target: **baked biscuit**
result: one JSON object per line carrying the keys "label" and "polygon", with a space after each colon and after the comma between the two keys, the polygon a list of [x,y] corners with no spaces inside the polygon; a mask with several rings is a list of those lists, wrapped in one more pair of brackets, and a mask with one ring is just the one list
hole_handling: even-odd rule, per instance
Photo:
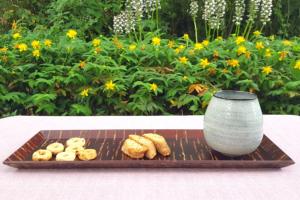
{"label": "baked biscuit", "polygon": [[57,154],[64,151],[64,145],[60,143],[56,142],[51,144],[50,144],[45,148],[48,150],[52,152],[52,154],[56,155]]}
{"label": "baked biscuit", "polygon": [[47,161],[51,159],[52,157],[52,155],[51,151],[42,149],[40,149],[36,151],[32,154],[32,160],[35,161]]}
{"label": "baked biscuit", "polygon": [[76,154],[73,152],[61,152],[57,154],[56,157],[56,161],[74,161],[76,157]]}
{"label": "baked biscuit", "polygon": [[171,151],[170,148],[167,143],[164,137],[160,135],[152,133],[146,133],[148,134],[143,134],[143,136],[147,138],[153,142],[158,152],[164,156],[166,156],[170,155]]}
{"label": "baked biscuit", "polygon": [[129,156],[129,157],[134,158],[143,158],[145,154],[145,152],[149,149],[144,146],[143,146],[131,139],[126,139],[123,144],[122,149],[121,147],[122,152]]}
{"label": "baked biscuit", "polygon": [[85,149],[78,152],[78,157],[80,160],[84,160],[84,161],[88,160],[92,160],[96,158],[97,157],[97,153],[95,149]]}
{"label": "baked biscuit", "polygon": [[78,152],[84,150],[85,149],[81,146],[68,146],[65,150],[65,152],[73,152],[77,155],[80,153]]}
{"label": "baked biscuit", "polygon": [[68,139],[66,142],[66,146],[83,146],[81,147],[85,146],[86,142],[84,138],[75,137]]}
{"label": "baked biscuit", "polygon": [[148,149],[145,154],[146,157],[150,159],[153,159],[156,155],[157,153],[154,143],[150,140],[144,137],[137,135],[129,135],[128,137],[141,145],[146,147]]}

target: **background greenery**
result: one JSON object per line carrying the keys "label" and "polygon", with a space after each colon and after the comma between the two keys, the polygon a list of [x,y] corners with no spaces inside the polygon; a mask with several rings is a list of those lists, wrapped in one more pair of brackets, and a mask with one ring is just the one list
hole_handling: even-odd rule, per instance
{"label": "background greenery", "polygon": [[[125,0],[41,0],[1,0],[0,5],[0,33],[7,32],[10,28],[11,24],[13,20],[20,21],[24,27],[28,27],[31,30],[48,28],[51,34],[68,28],[73,28],[84,33],[85,37],[92,38],[100,34],[109,35],[111,32],[113,16],[119,13],[124,7]],[[299,36],[300,32],[300,0],[273,0],[274,7],[271,22],[265,28],[265,34],[270,35],[275,34],[284,37]],[[193,36],[193,26],[190,15],[188,14],[189,6],[189,1],[177,0],[163,0],[160,12],[161,27],[166,34],[180,36],[186,33]],[[228,0],[227,3],[226,17],[225,17],[227,25],[224,31],[226,37],[232,32],[233,26],[231,22],[234,5],[232,0]],[[200,35],[204,35],[204,26],[203,21],[198,25],[200,28]],[[200,7],[203,7],[203,1],[199,0]]]}
{"label": "background greenery", "polygon": [[[33,115],[121,115],[190,114],[203,114],[214,92],[220,89],[232,89],[253,92],[258,95],[264,113],[300,114],[300,62],[299,13],[300,1],[294,0],[287,1],[279,0],[274,1],[272,20],[264,29],[263,34],[253,35],[253,31],[260,29],[259,24],[255,24],[250,37],[239,43],[239,37],[232,35],[234,27],[231,21],[233,9],[232,1],[228,1],[228,8],[226,12],[226,25],[222,31],[223,38],[215,37],[205,40],[204,23],[199,16],[198,25],[201,43],[195,43],[193,23],[188,12],[190,4],[180,0],[162,0],[162,8],[159,13],[160,23],[158,32],[152,20],[143,20],[142,37],[138,40],[133,39],[133,35],[128,36],[116,36],[111,33],[113,16],[119,14],[124,8],[124,0],[31,0],[13,1],[0,1],[0,67],[0,117],[20,114]],[[71,28],[78,34],[73,37],[66,35]],[[203,67],[201,62],[206,59],[210,63]],[[239,63],[235,66],[230,65],[231,60]],[[45,40],[51,40],[51,44],[46,45]],[[94,44],[95,39],[99,40],[99,44]],[[39,42],[36,47],[32,42]],[[271,67],[271,71],[264,71]],[[181,37],[188,32],[185,38]]]}

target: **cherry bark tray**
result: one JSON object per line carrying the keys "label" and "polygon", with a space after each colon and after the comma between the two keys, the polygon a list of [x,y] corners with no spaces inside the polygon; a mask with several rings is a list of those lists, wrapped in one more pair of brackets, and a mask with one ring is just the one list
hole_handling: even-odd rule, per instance
{"label": "cherry bark tray", "polygon": [[[266,136],[264,135],[263,139],[257,150],[250,154],[234,158],[226,156],[209,148],[205,141],[202,130],[46,130],[40,131],[4,161],[3,163],[12,167],[19,168],[282,168],[294,164],[294,161]],[[32,161],[31,157],[33,152],[40,148],[45,149],[48,144],[55,142],[65,143],[65,141],[72,137],[82,137],[86,139],[87,143],[87,148],[93,148],[97,150],[97,159],[89,161],[81,161],[77,159],[74,161],[57,161],[53,158],[49,161]],[[142,134],[145,133],[158,133],[165,137],[172,151],[171,156],[165,157],[158,155],[152,160],[145,159],[132,159],[122,153],[121,148],[123,142],[129,134]]]}

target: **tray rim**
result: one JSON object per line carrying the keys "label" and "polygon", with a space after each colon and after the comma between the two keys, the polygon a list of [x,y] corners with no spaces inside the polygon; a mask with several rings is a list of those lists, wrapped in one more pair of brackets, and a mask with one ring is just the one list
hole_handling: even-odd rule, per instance
{"label": "tray rim", "polygon": [[[251,164],[247,167],[228,167],[231,168],[281,168],[296,164],[296,162],[275,143],[265,134],[262,135],[272,142],[275,146],[287,156],[288,160],[234,160],[236,159],[230,160],[156,160],[160,162],[160,165],[164,165],[166,163],[176,163],[185,164],[189,163],[205,164],[215,163],[218,162],[226,164],[240,163],[244,163]],[[47,161],[39,162],[28,160],[20,160],[16,161],[10,160],[8,159],[13,155],[26,144],[40,133],[44,135],[46,131],[115,131],[138,130],[142,131],[153,130],[157,131],[166,130],[170,130],[193,131],[203,131],[203,129],[176,129],[172,128],[168,129],[164,128],[165,129],[136,129],[132,128],[124,129],[118,128],[120,129],[43,129],[38,131],[23,144],[7,157],[2,163],[11,167],[20,168],[12,165],[21,164],[28,164],[32,165],[41,166],[49,164],[50,162],[53,163],[53,161]],[[55,161],[54,165],[61,165],[66,164],[70,165],[83,164],[89,164],[93,163],[93,164],[121,163],[127,164],[134,162],[142,164],[147,164],[155,160],[147,160],[133,159],[131,160],[103,160],[81,161],[76,160],[74,161]],[[253,167],[255,163],[278,164],[283,164],[286,166],[270,167]],[[152,167],[153,168],[186,168],[181,166],[175,167],[164,167],[160,166]],[[95,167],[89,167],[92,168],[118,168],[116,167],[102,167],[99,166]],[[215,167],[187,167],[190,168],[219,168],[214,166]],[[74,169],[76,168],[63,168],[53,167],[53,169]],[[30,167],[26,169],[40,169],[38,168]],[[147,168],[147,166],[137,167],[138,168]],[[122,168],[134,168],[132,167],[119,167]]]}

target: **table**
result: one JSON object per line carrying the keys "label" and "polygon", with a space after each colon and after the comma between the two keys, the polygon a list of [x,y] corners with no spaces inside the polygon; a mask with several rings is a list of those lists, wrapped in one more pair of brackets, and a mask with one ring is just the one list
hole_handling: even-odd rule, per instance
{"label": "table", "polygon": [[[65,170],[19,170],[0,164],[0,199],[7,200],[21,199],[25,200],[70,199],[74,200],[81,199],[96,200],[123,199],[181,199],[236,199],[240,200],[247,199],[275,199],[300,200],[300,117],[288,115],[264,115],[264,133],[294,160],[297,164],[281,169],[179,169],[87,169],[81,170],[77,169]],[[0,119],[0,158],[1,162],[41,129],[113,129],[118,128],[123,129],[201,129],[203,125],[203,116],[123,116],[70,117],[27,116],[18,116]]]}

